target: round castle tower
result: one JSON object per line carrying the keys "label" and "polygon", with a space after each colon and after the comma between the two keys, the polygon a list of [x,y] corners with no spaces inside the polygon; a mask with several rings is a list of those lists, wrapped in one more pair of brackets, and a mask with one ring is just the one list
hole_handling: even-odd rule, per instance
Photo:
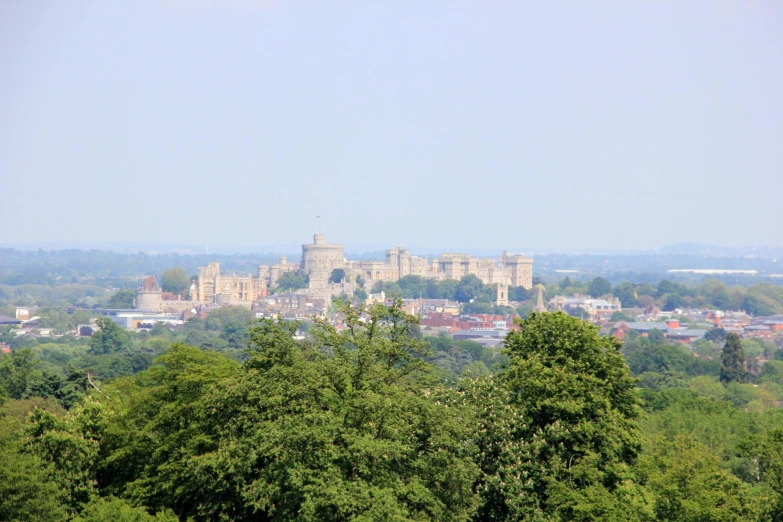
{"label": "round castle tower", "polygon": [[314,240],[313,244],[302,244],[302,254],[301,269],[305,270],[309,276],[309,284],[311,289],[322,289],[328,286],[329,279],[333,270],[339,268],[344,269],[345,265],[344,254],[344,246],[337,244],[329,244],[325,243],[324,235],[319,233],[314,235]]}
{"label": "round castle tower", "polygon": [[134,303],[134,309],[158,311],[162,308],[163,303],[162,296],[162,292],[156,281],[155,276],[148,276],[143,282],[136,291],[136,297]]}

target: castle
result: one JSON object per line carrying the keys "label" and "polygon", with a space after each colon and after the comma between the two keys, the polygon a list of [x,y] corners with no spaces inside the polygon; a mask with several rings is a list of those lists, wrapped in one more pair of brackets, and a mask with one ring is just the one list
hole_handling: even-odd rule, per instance
{"label": "castle", "polygon": [[[205,267],[199,267],[197,280],[191,285],[188,301],[161,291],[154,277],[147,277],[136,292],[135,308],[155,311],[180,312],[203,305],[236,305],[252,307],[253,303],[266,296],[269,288],[273,289],[282,274],[302,270],[309,278],[308,289],[301,291],[316,299],[330,301],[332,296],[344,294],[353,296],[357,277],[361,276],[368,288],[378,281],[392,282],[409,275],[438,280],[457,280],[466,275],[474,275],[487,285],[497,285],[497,304],[507,304],[507,290],[509,286],[521,286],[527,289],[532,288],[532,259],[519,255],[510,255],[504,251],[497,259],[473,257],[467,254],[446,253],[430,261],[425,257],[413,256],[408,249],[396,247],[386,251],[386,261],[349,261],[345,259],[343,245],[326,243],[323,233],[314,234],[313,244],[302,244],[302,258],[300,264],[291,263],[283,256],[275,266],[259,265],[255,276],[221,275],[219,263],[214,262]],[[346,276],[341,282],[331,281],[333,270],[342,269]]]}
{"label": "castle", "polygon": [[378,281],[396,281],[408,275],[415,275],[430,279],[442,280],[451,279],[458,280],[467,275],[476,275],[485,285],[514,286],[521,286],[527,289],[532,288],[532,259],[519,255],[509,255],[505,250],[497,260],[490,258],[477,258],[467,254],[445,253],[431,261],[426,258],[411,255],[409,250],[399,247],[386,250],[386,261],[350,261],[346,263],[347,271],[360,275],[371,285]]}
{"label": "castle", "polygon": [[186,300],[161,290],[154,276],[146,277],[137,290],[134,308],[139,309],[166,312],[181,312],[202,306],[217,306],[234,305],[251,307],[254,302],[268,294],[268,288],[274,287],[283,273],[296,271],[300,266],[289,262],[285,257],[281,257],[279,263],[274,265],[258,265],[256,277],[250,275],[244,276],[235,274],[225,275],[221,273],[219,263],[213,262],[205,267],[199,267],[197,280],[192,283],[189,292],[190,299]]}

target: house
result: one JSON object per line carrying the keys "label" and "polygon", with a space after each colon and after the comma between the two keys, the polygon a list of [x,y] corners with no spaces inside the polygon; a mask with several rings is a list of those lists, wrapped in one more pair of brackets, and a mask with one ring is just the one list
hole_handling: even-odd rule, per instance
{"label": "house", "polygon": [[622,322],[615,323],[611,330],[611,334],[616,338],[621,340],[632,330],[646,337],[651,330],[659,330],[665,334],[669,329],[668,325],[664,322]]}
{"label": "house", "polygon": [[29,320],[33,317],[35,313],[40,307],[34,305],[30,307],[24,306],[20,306],[16,307],[15,316],[17,320],[24,322]]}
{"label": "house", "polygon": [[592,298],[577,295],[570,297],[560,296],[556,296],[549,301],[549,308],[567,312],[577,309],[582,309],[592,321],[603,322],[611,318],[614,313],[621,311],[622,307],[619,299],[615,298],[609,300]]}
{"label": "house", "polygon": [[676,328],[666,332],[666,336],[670,339],[675,340],[685,345],[688,345],[695,341],[704,337],[708,330],[700,329]]}

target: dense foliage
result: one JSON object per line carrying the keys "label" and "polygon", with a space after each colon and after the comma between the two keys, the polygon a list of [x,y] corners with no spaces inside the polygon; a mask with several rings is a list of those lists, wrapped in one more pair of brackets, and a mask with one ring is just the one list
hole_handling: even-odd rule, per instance
{"label": "dense foliage", "polygon": [[162,274],[160,284],[162,291],[185,296],[190,286],[190,279],[186,270],[181,267],[174,267],[165,270]]}
{"label": "dense foliage", "polygon": [[579,319],[560,313],[530,314],[507,338],[501,351],[442,336],[422,336],[415,319],[396,305],[341,309],[346,327],[340,331],[322,321],[310,326],[271,319],[256,321],[245,309],[221,308],[206,320],[192,319],[178,333],[161,327],[143,335],[126,332],[107,323],[88,343],[74,339],[20,346],[0,358],[0,520],[168,521],[179,520],[623,520],[779,520],[783,514],[783,410],[783,361],[775,344],[715,335],[689,349],[654,332],[645,337],[631,334],[622,345]]}

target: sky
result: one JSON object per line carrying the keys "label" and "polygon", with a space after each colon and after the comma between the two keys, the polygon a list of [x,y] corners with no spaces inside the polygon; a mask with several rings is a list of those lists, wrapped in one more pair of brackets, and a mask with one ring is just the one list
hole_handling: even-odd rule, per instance
{"label": "sky", "polygon": [[48,1],[6,0],[0,6],[0,243],[152,243],[254,248],[311,241],[318,215],[328,242],[419,248],[538,250],[651,249],[683,241],[732,246],[783,245],[783,1],[437,1],[337,2],[264,0]]}

